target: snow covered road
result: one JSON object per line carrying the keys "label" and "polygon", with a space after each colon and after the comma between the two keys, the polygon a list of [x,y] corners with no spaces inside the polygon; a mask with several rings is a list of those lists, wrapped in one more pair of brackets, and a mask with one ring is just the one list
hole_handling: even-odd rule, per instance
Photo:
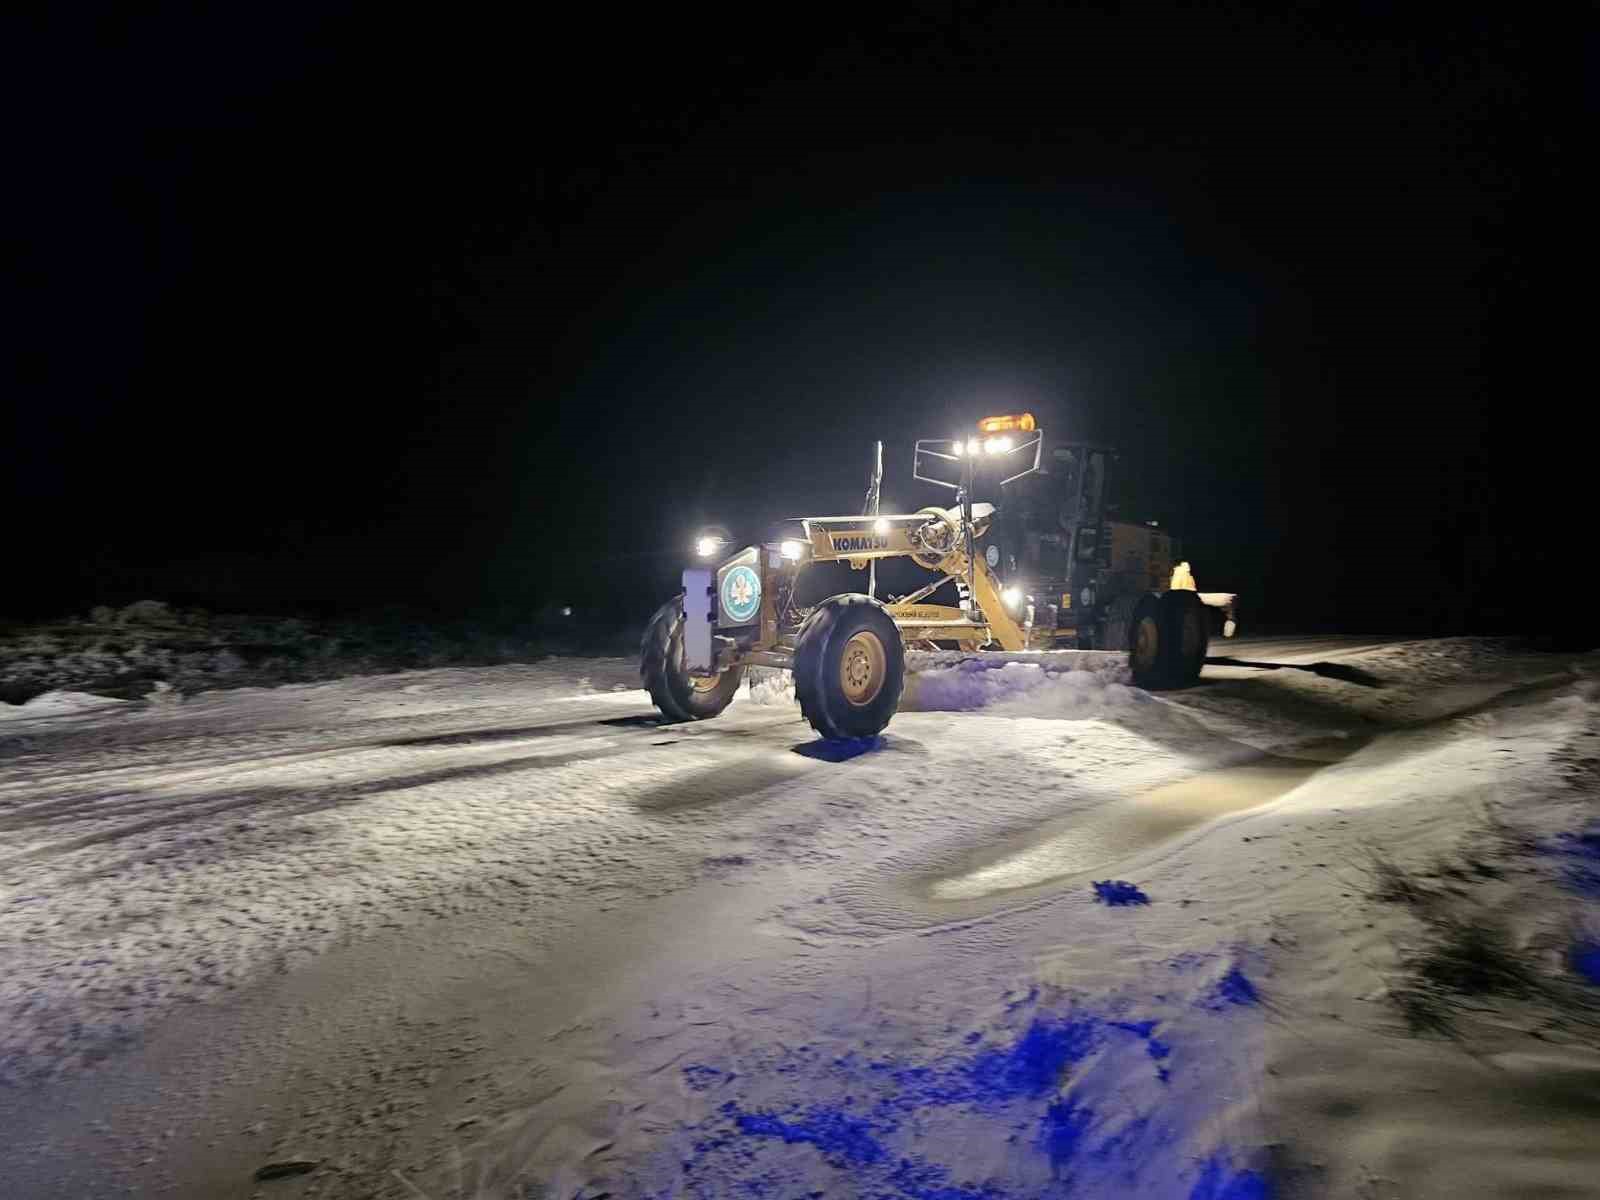
{"label": "snow covered road", "polygon": [[[1047,680],[1022,667],[942,680],[873,745],[818,744],[779,688],[759,687],[714,722],[662,727],[620,659],[439,671],[197,695],[154,707],[55,694],[0,714],[0,1118],[8,1132],[0,1190],[24,1196],[580,1196],[867,1195],[956,1198],[1064,1195],[1238,1196],[1289,1170],[1336,1189],[1403,1178],[1406,1195],[1511,1194],[1600,1172],[1600,1159],[1455,1151],[1450,1177],[1430,1192],[1413,1134],[1373,1134],[1357,1162],[1324,1112],[1330,1097],[1390,1093],[1353,1060],[1279,1084],[1280,1064],[1345,1035],[1334,1009],[1371,1002],[1382,921],[1366,914],[1350,883],[1363,844],[1391,840],[1446,854],[1486,808],[1514,804],[1556,829],[1580,827],[1595,748],[1593,665],[1482,642],[1394,643],[1326,638],[1229,643],[1234,658],[1356,664],[1382,685],[1365,688],[1300,671],[1210,667],[1203,687],[1159,699],[1092,673]],[[1090,880],[1131,879],[1151,902],[1122,908],[1096,903]],[[1595,1064],[1567,1053],[1568,1089],[1592,1095]],[[257,1168],[292,1161],[315,1166],[258,1183]],[[1516,1114],[1489,1106],[1483,1119],[1514,1128]]]}

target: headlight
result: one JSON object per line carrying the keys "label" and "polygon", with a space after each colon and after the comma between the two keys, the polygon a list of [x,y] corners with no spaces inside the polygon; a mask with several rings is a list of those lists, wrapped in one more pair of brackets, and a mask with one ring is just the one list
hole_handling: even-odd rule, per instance
{"label": "headlight", "polygon": [[1002,600],[1006,607],[1012,609],[1016,609],[1019,605],[1022,599],[1022,594],[1019,588],[1015,587],[1006,587],[1002,593]]}
{"label": "headlight", "polygon": [[1004,453],[1010,450],[1013,445],[1012,439],[1007,436],[987,438],[983,445],[984,451],[991,454]]}
{"label": "headlight", "polygon": [[873,530],[876,535],[883,536],[889,533],[891,526],[889,521],[885,518],[879,518],[874,523]]}
{"label": "headlight", "polygon": [[723,539],[712,535],[703,535],[696,541],[696,551],[699,557],[706,558],[713,557],[721,548],[723,544]]}
{"label": "headlight", "polygon": [[780,545],[780,553],[786,560],[797,561],[804,555],[805,544],[796,540],[783,540]]}

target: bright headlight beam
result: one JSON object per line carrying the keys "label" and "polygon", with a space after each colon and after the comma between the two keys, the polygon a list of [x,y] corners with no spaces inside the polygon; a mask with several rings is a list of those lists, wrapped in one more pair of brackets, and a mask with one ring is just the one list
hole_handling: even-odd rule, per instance
{"label": "bright headlight beam", "polygon": [[699,537],[696,543],[696,553],[703,558],[708,558],[715,555],[721,544],[721,539],[708,535]]}
{"label": "bright headlight beam", "polygon": [[879,518],[874,522],[873,529],[874,533],[880,536],[886,535],[891,530],[890,522],[885,518]]}
{"label": "bright headlight beam", "polygon": [[1006,587],[1002,593],[1002,599],[1005,605],[1009,608],[1016,608],[1020,603],[1022,596],[1020,589],[1015,587]]}
{"label": "bright headlight beam", "polygon": [[797,561],[803,556],[804,546],[799,540],[783,540],[780,545],[780,553],[786,560]]}

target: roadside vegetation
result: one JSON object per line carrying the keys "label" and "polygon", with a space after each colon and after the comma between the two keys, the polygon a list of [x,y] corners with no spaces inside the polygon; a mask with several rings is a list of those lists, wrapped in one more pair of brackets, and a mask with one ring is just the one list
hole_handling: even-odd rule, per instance
{"label": "roadside vegetation", "polygon": [[17,705],[51,691],[77,691],[123,699],[149,699],[159,704],[199,690],[291,683],[426,668],[529,662],[557,654],[633,655],[637,646],[638,632],[588,624],[567,609],[554,607],[523,615],[464,620],[440,620],[400,611],[332,620],[298,617],[214,614],[146,599],[120,608],[98,607],[80,616],[45,622],[0,622],[0,702]]}
{"label": "roadside vegetation", "polygon": [[1539,843],[1491,818],[1456,854],[1436,857],[1425,870],[1410,870],[1380,850],[1370,847],[1360,868],[1369,901],[1406,908],[1417,924],[1396,944],[1396,971],[1388,978],[1387,997],[1409,1034],[1462,1039],[1464,1018],[1505,1014],[1514,1007],[1523,1013],[1537,1037],[1562,1028],[1582,1028],[1586,1039],[1600,1033],[1600,979],[1592,959],[1597,939],[1576,896],[1565,911],[1529,911],[1530,896],[1547,889],[1528,886],[1547,871]]}

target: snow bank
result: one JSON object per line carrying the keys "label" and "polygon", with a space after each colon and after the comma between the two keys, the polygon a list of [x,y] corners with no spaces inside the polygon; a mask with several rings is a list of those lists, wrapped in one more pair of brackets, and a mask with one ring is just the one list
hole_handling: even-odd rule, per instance
{"label": "snow bank", "polygon": [[31,719],[72,715],[125,707],[128,702],[107,697],[73,691],[52,691],[37,696],[22,705],[0,704],[0,721],[11,719]]}
{"label": "snow bank", "polygon": [[752,666],[746,673],[747,686],[741,696],[754,704],[766,706],[787,706],[796,704],[792,671]]}
{"label": "snow bank", "polygon": [[[135,1195],[159,1191],[155,1170],[190,1171],[260,1148],[250,1165],[306,1154],[340,1164],[319,1178],[325,1197],[399,1196],[395,1168],[453,1167],[461,1140],[526,1134],[541,1146],[520,1184],[478,1195],[852,1195],[860,1179],[884,1197],[1254,1196],[1313,1167],[1328,1194],[1452,1195],[1576,1193],[1597,1173],[1590,1105],[1600,1052],[1575,1046],[1554,1012],[1514,1008],[1461,1018],[1462,1043],[1407,1036],[1386,990],[1428,928],[1416,912],[1366,896],[1360,865],[1378,844],[1471,908],[1497,914],[1582,996],[1596,987],[1600,912],[1569,868],[1588,866],[1600,779],[1600,718],[1591,681],[1539,682],[1564,664],[1464,642],[1359,652],[1383,688],[1355,688],[1302,671],[1215,670],[1205,686],[1155,698],[1095,670],[1050,674],[1031,664],[950,664],[919,672],[889,734],[841,760],[822,755],[795,716],[789,674],[756,671],[720,721],[659,727],[626,659],[432,671],[251,692],[209,692],[169,711],[132,705],[96,720],[97,697],[47,698],[6,714],[58,718],[4,732],[27,747],[0,775],[1,1073],[53,1087],[144,1084],[172,1068],[171,1094],[88,1106],[160,1151],[141,1176],[87,1119],[65,1133],[64,1106],[0,1087],[0,1118],[15,1144],[45,1147],[32,1176],[6,1173],[17,1194],[101,1194],[117,1170]],[[1358,750],[1301,759],[1309,778],[1268,804],[1219,769],[1256,750],[1339,738]],[[295,1022],[278,1052],[273,1026],[250,1024],[224,1055],[170,1053],[185,1011]],[[1462,873],[1460,837],[1488,809],[1539,842]],[[241,1144],[229,1104],[263,1115],[273,1146]],[[367,1069],[387,1044],[402,1046],[419,1084]],[[937,888],[1005,866],[1009,887],[1039,863],[1026,888]],[[1139,889],[1149,904],[1096,905],[1092,882]],[[284,988],[316,987],[317,1022],[280,1003]],[[80,1163],[96,1190],[55,1185]],[[456,1185],[423,1177],[428,1196],[460,1195]]]}

